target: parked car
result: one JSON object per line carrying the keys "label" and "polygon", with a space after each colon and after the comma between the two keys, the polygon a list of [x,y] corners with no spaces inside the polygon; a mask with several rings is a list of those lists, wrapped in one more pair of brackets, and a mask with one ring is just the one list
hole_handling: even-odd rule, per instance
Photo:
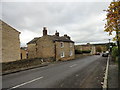
{"label": "parked car", "polygon": [[104,52],[102,53],[102,57],[108,57],[109,53],[107,50],[106,52]]}
{"label": "parked car", "polygon": [[95,55],[100,55],[100,52],[96,52]]}

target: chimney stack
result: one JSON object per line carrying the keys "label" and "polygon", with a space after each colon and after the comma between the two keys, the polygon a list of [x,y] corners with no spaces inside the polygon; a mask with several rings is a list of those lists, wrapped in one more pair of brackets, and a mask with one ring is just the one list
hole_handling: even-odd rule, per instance
{"label": "chimney stack", "polygon": [[64,37],[68,38],[70,41],[70,37],[66,35],[68,34],[65,34],[64,36]]}
{"label": "chimney stack", "polygon": [[67,37],[67,34],[64,34],[64,37]]}
{"label": "chimney stack", "polygon": [[58,36],[59,36],[59,32],[57,32],[57,29],[55,35]]}
{"label": "chimney stack", "polygon": [[45,27],[43,27],[43,36],[47,35],[47,28]]}

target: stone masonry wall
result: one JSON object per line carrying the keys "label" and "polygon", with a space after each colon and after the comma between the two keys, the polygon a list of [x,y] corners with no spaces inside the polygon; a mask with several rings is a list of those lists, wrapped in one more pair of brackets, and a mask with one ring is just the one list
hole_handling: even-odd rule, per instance
{"label": "stone masonry wall", "polygon": [[22,54],[21,59],[27,59],[27,51],[22,49],[21,50],[21,56]]}
{"label": "stone masonry wall", "polygon": [[2,62],[2,22],[0,22],[0,62]]}
{"label": "stone masonry wall", "polygon": [[[73,42],[71,47],[69,42],[57,42],[55,43],[56,45],[56,60],[68,60],[76,58],[75,57],[74,46]],[[61,57],[61,53],[64,52],[64,57]],[[70,52],[72,51],[72,56],[70,56]],[[61,47],[61,43],[63,43],[63,47]]]}
{"label": "stone masonry wall", "polygon": [[13,28],[5,23],[2,23],[2,62],[8,62],[15,61],[20,59],[20,41],[19,36],[20,32],[17,31]]}
{"label": "stone masonry wall", "polygon": [[37,43],[37,57],[44,58],[52,58],[50,57],[55,58],[55,49],[53,41],[47,36],[44,36],[38,40]]}
{"label": "stone masonry wall", "polygon": [[[69,44],[71,43],[69,42],[62,42],[64,43],[64,47],[62,49],[61,46],[61,42],[56,42],[58,41],[53,42],[50,37],[46,35],[47,36],[44,36],[41,38],[37,40],[36,44],[28,44],[28,57],[31,58],[36,58],[34,57],[39,58],[44,58],[42,59],[46,58],[50,58],[58,60],[67,60],[74,59],[75,57],[74,47],[74,43]],[[65,57],[62,57],[61,59],[61,53],[63,52],[65,53]],[[70,57],[70,52],[72,52],[72,54]]]}
{"label": "stone masonry wall", "polygon": [[36,58],[37,57],[36,54],[36,44],[28,44],[28,56],[29,60],[31,58]]}

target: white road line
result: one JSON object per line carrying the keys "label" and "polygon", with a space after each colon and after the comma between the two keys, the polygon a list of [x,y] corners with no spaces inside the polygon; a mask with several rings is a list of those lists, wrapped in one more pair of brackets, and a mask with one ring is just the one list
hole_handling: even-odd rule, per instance
{"label": "white road line", "polygon": [[77,65],[78,64],[74,64],[69,67],[73,67]]}
{"label": "white road line", "polygon": [[43,78],[44,77],[40,77],[35,79],[34,79],[27,82],[21,84],[13,87],[7,90],[9,90],[14,89],[25,85],[33,82],[39,80]]}

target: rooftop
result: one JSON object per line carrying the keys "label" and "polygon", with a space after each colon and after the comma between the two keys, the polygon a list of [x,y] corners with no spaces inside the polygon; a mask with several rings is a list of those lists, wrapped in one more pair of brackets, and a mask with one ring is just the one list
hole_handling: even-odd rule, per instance
{"label": "rooftop", "polygon": [[[64,36],[59,37],[61,36],[51,35],[46,35],[54,42],[56,41],[61,42],[70,42],[74,43],[74,41],[73,41],[68,38]],[[36,43],[37,40],[43,37],[37,37],[35,38],[26,44],[32,44]]]}

